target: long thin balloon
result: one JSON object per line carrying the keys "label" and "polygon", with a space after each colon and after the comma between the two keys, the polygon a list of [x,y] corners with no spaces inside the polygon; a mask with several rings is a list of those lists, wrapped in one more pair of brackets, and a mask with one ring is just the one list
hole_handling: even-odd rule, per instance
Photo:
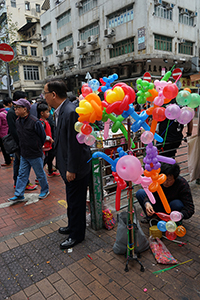
{"label": "long thin balloon", "polygon": [[177,264],[171,267],[160,270],[153,272],[153,274],[158,274],[166,271],[174,268],[178,266],[189,262],[193,260],[194,259],[189,259],[191,260],[188,260],[184,262]]}

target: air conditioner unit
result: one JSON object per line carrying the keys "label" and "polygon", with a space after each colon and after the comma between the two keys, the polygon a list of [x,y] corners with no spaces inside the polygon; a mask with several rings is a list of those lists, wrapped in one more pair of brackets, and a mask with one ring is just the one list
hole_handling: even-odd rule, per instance
{"label": "air conditioner unit", "polygon": [[63,52],[60,50],[56,50],[56,57],[62,57],[63,56]]}
{"label": "air conditioner unit", "polygon": [[97,43],[97,37],[93,35],[91,36],[89,36],[88,39],[88,44],[91,44],[92,45]]}
{"label": "air conditioner unit", "polygon": [[81,41],[77,41],[77,49],[81,49],[86,47],[86,45],[85,41],[79,40]]}
{"label": "air conditioner unit", "polygon": [[188,9],[184,8],[182,8],[180,12],[182,14],[187,14],[188,13]]}
{"label": "air conditioner unit", "polygon": [[72,47],[68,46],[67,46],[65,47],[64,48],[64,54],[70,54],[72,51]]}
{"label": "air conditioner unit", "polygon": [[94,56],[94,51],[93,53],[92,51],[88,53],[88,56]]}
{"label": "air conditioner unit", "polygon": [[81,59],[85,58],[85,55],[82,54],[78,57]]}
{"label": "air conditioner unit", "polygon": [[174,8],[174,4],[172,3],[170,3],[170,8]]}
{"label": "air conditioner unit", "polygon": [[185,43],[187,41],[184,39],[180,39],[179,41],[180,45],[181,43]]}
{"label": "air conditioner unit", "polygon": [[107,49],[112,49],[113,47],[113,45],[112,44],[108,44],[107,47]]}
{"label": "air conditioner unit", "polygon": [[154,0],[154,4],[155,6],[162,5],[162,0]]}
{"label": "air conditioner unit", "polygon": [[81,8],[83,6],[82,1],[79,1],[75,3],[75,7],[77,8]]}
{"label": "air conditioner unit", "polygon": [[111,28],[108,28],[104,30],[104,37],[110,38],[111,37],[115,36],[115,29]]}
{"label": "air conditioner unit", "polygon": [[56,67],[55,65],[55,70],[60,70],[60,66],[58,64]]}
{"label": "air conditioner unit", "polygon": [[44,56],[42,58],[43,63],[44,62],[48,62],[48,57]]}
{"label": "air conditioner unit", "polygon": [[45,43],[47,39],[45,38],[47,37],[42,36],[41,37],[40,41],[44,43],[44,41]]}

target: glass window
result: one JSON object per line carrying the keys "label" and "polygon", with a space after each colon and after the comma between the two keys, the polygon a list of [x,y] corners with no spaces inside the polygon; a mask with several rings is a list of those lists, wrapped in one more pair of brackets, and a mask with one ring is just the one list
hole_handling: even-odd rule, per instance
{"label": "glass window", "polygon": [[99,33],[99,26],[96,22],[95,24],[90,25],[86,27],[80,31],[80,39],[82,40],[86,40],[89,36],[94,35],[98,35]]}
{"label": "glass window", "polygon": [[179,43],[179,53],[190,55],[193,55],[193,44],[194,43],[190,42],[185,41],[184,43]]}
{"label": "glass window", "polygon": [[25,46],[21,46],[21,51],[22,55],[27,55],[28,54],[27,47]]}
{"label": "glass window", "polygon": [[82,66],[83,68],[86,67],[93,65],[95,65],[100,64],[101,60],[100,55],[100,49],[98,49],[94,51],[93,50],[94,54],[95,55],[91,56],[90,53],[86,54],[85,58],[83,59],[82,60]]}
{"label": "glass window", "polygon": [[11,0],[11,7],[16,7],[16,0]]}
{"label": "glass window", "polygon": [[[133,20],[133,8],[129,6],[129,7],[116,12],[112,14],[108,17],[108,21],[109,27],[110,27],[116,27],[122,24],[130,21]],[[111,25],[112,23],[112,26]]]}
{"label": "glass window", "polygon": [[189,26],[193,26],[194,24],[194,16],[193,12],[191,12],[185,9],[179,8],[179,23],[181,23]]}
{"label": "glass window", "polygon": [[25,10],[30,10],[30,2],[25,2]]}
{"label": "glass window", "polygon": [[40,11],[40,5],[38,4],[36,4],[36,12],[40,13],[41,9]]}
{"label": "glass window", "polygon": [[163,7],[162,5],[156,6],[154,6],[154,8],[155,16],[163,18],[170,20],[172,20],[172,15],[173,9],[171,8],[166,8],[166,7],[163,3]]}
{"label": "glass window", "polygon": [[59,28],[70,22],[71,22],[71,10],[70,10],[66,12],[57,18],[57,28]]}
{"label": "glass window", "polygon": [[68,46],[72,47],[73,45],[73,39],[71,34],[70,36],[68,36],[58,41],[58,46],[59,50],[65,49],[63,48],[67,46]]}
{"label": "glass window", "polygon": [[24,72],[24,79],[27,80],[39,80],[39,71],[38,66],[23,65],[25,66],[23,66]]}
{"label": "glass window", "polygon": [[53,54],[53,49],[52,44],[46,47],[44,47],[44,55],[47,56]]}
{"label": "glass window", "polygon": [[37,48],[35,47],[31,47],[31,55],[33,56],[37,56]]}
{"label": "glass window", "polygon": [[82,7],[79,8],[79,14],[80,16],[91,10],[97,6],[97,0],[84,0],[86,1],[82,1]]}
{"label": "glass window", "polygon": [[18,66],[14,66],[16,67],[12,68],[12,73],[13,81],[15,82],[19,80],[19,67]]}
{"label": "glass window", "polygon": [[172,38],[171,38],[164,36],[155,34],[154,37],[155,38],[154,41],[154,48],[158,50],[166,51],[170,51],[171,53],[172,49]]}
{"label": "glass window", "polygon": [[124,40],[117,43],[113,44],[113,48],[110,51],[110,58],[116,57],[121,55],[129,53],[134,52],[134,38],[131,38]]}
{"label": "glass window", "polygon": [[43,27],[42,30],[42,35],[45,36],[51,33],[51,23],[49,23]]}

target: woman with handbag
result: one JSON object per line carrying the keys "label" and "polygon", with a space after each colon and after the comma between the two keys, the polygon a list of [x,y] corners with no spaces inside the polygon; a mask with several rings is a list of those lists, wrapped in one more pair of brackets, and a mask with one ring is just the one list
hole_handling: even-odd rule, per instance
{"label": "woman with handbag", "polygon": [[9,154],[7,153],[6,152],[3,143],[2,138],[7,135],[8,131],[8,125],[6,117],[7,113],[7,112],[4,107],[2,101],[0,104],[0,145],[2,152],[2,153],[4,157],[5,163],[1,164],[1,166],[5,167],[9,167],[11,164],[11,159]]}

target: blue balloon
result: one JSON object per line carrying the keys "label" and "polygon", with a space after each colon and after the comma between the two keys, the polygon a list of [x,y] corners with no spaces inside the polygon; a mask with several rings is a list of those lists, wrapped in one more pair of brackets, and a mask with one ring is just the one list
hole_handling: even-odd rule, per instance
{"label": "blue balloon", "polygon": [[100,85],[98,80],[97,79],[93,79],[89,81],[88,85],[93,91],[93,92],[98,90],[98,89]]}
{"label": "blue balloon", "polygon": [[158,229],[162,232],[165,232],[167,230],[166,227],[166,222],[164,221],[159,221],[157,224]]}

